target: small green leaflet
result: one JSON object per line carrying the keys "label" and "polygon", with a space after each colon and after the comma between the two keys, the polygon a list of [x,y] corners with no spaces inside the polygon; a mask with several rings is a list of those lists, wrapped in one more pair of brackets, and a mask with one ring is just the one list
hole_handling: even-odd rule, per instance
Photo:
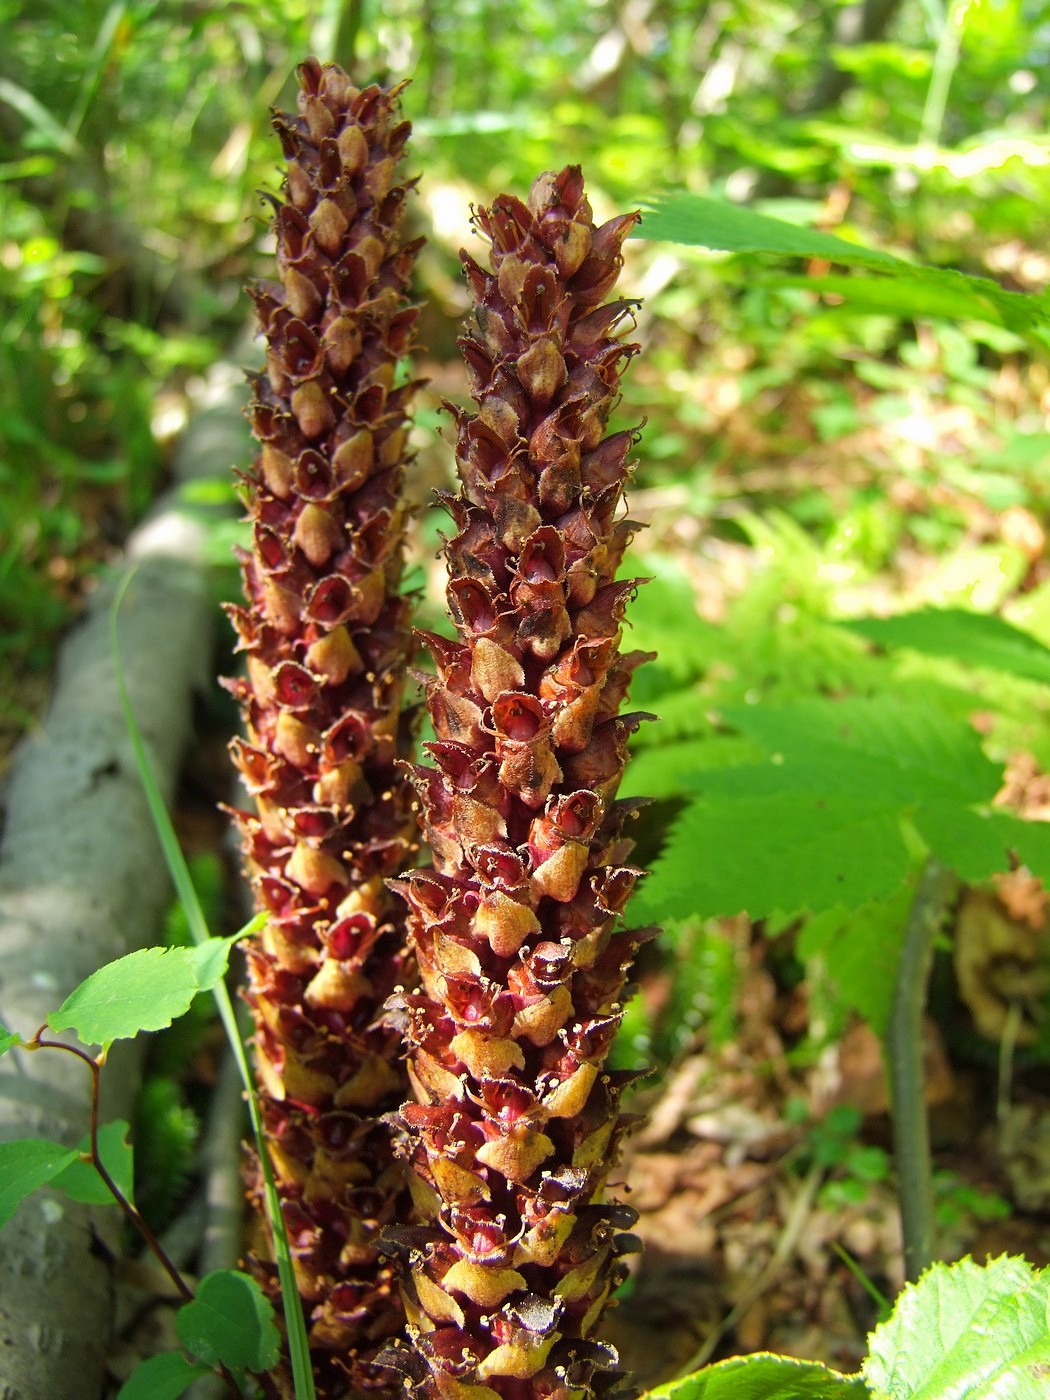
{"label": "small green leaflet", "polygon": [[189,1361],[182,1353],[171,1351],[150,1357],[139,1365],[118,1392],[117,1400],[179,1400],[195,1379],[212,1374],[212,1368],[202,1363]]}
{"label": "small green leaflet", "polygon": [[682,1379],[670,1382],[646,1393],[641,1400],[872,1400],[860,1377],[843,1375],[819,1363],[765,1353],[756,1353],[717,1363]]}
{"label": "small green leaflet", "polygon": [[141,1032],[161,1030],[187,1011],[197,993],[214,987],[226,970],[230,948],[239,935],[223,939],[212,939],[193,947],[140,949],[100,968],[76,988],[47,1022],[55,1031],[73,1029],[84,1043],[106,1045],[117,1039],[131,1038]]}
{"label": "small green leaflet", "polygon": [[970,725],[932,705],[883,697],[838,701],[816,698],[783,705],[756,705],[725,710],[724,719],[764,753],[764,762],[710,770],[699,775],[701,794],[672,825],[667,845],[633,903],[630,917],[646,921],[747,912],[754,918],[807,911],[814,914],[840,906],[854,908],[893,893],[915,863],[915,831],[939,860],[969,880],[983,879],[1008,866],[1008,850],[1016,850],[1034,871],[1050,862],[1050,825],[1028,823],[988,809],[1001,783],[1001,770],[986,757]]}
{"label": "small green leaflet", "polygon": [[36,1139],[29,1139],[0,1143],[0,1227],[7,1223],[14,1215],[21,1200],[51,1180],[77,1159],[77,1153],[55,1142]]}
{"label": "small green leaflet", "polygon": [[0,1057],[14,1046],[20,1043],[20,1038],[18,1034],[9,1031],[0,1023]]}
{"label": "small green leaflet", "polygon": [[230,950],[238,941],[259,931],[266,923],[269,916],[264,912],[260,912],[235,934],[224,938],[213,937],[187,949],[197,980],[199,992],[212,991],[224,977],[228,969]]}
{"label": "small green leaflet", "polygon": [[207,1275],[200,1281],[194,1300],[183,1307],[176,1316],[176,1329],[180,1342],[194,1355],[211,1364],[224,1364],[233,1371],[267,1371],[277,1364],[280,1336],[273,1317],[273,1308],[253,1278],[237,1270],[220,1270]]}
{"label": "small green leaflet", "polygon": [[1050,684],[1050,650],[1032,636],[995,615],[956,609],[925,608],[917,611],[884,618],[863,618],[840,624],[884,648],[905,647],[928,655],[949,658],[969,665],[994,669],[1022,678]]}
{"label": "small green leaflet", "polygon": [[[51,1185],[79,1202],[100,1205],[116,1204],[115,1198],[91,1161],[84,1161],[82,1156],[90,1151],[90,1134],[83,1138],[78,1146],[78,1158],[52,1179]],[[129,1124],[121,1119],[101,1126],[98,1132],[99,1155],[106,1169],[126,1200],[133,1202],[134,1175],[132,1146],[128,1140]]]}
{"label": "small green leaflet", "polygon": [[870,1336],[870,1351],[861,1373],[878,1400],[940,1400],[951,1395],[973,1400],[1043,1400],[1050,1391],[1050,1269],[1036,1270],[1023,1259],[1003,1257],[979,1267],[969,1257],[954,1265],[936,1264],[899,1296],[891,1317]]}

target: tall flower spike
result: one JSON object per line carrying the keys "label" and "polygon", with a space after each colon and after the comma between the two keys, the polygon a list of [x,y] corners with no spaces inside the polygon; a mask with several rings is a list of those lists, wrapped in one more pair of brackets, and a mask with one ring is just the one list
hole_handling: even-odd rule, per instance
{"label": "tall flower spike", "polygon": [[427,746],[436,766],[414,769],[435,866],[396,883],[410,908],[409,929],[419,960],[422,990],[394,1000],[407,1035],[416,1100],[400,1112],[422,1226],[389,1235],[413,1265],[406,1292],[416,1355],[405,1355],[400,1366],[424,1396],[450,1400],[566,1399],[600,1394],[615,1379],[616,1355],[593,1335],[632,1238],[617,1233],[634,1222],[634,1211],[605,1201],[605,1183],[624,1125],[617,1104],[626,1077],[603,1067],[621,1012],[626,971],[646,931],[622,929],[619,919],[637,877],[620,831],[632,804],[616,801],[629,736],[638,718],[617,714],[632,672],[645,655],[619,651],[622,612],[635,584],[614,581],[633,524],[620,516],[633,433],[605,433],[624,363],[636,351],[615,333],[630,310],[624,301],[604,302],[621,269],[621,244],[638,217],[629,214],[595,228],[578,167],[538,178],[527,203],[506,194],[474,220],[492,246],[490,274],[464,253],[477,327],[462,343],[478,411],[457,414],[460,494],[446,503],[459,531],[447,545],[448,603],[460,640],[427,639],[438,671],[426,693],[437,739]]}
{"label": "tall flower spike", "polygon": [[403,928],[385,881],[408,864],[416,845],[412,790],[397,764],[411,751],[410,725],[399,715],[410,644],[408,601],[400,595],[405,511],[401,502],[410,384],[398,383],[397,364],[411,346],[416,312],[405,299],[416,247],[399,233],[409,186],[394,175],[410,126],[398,120],[398,89],[356,88],[340,68],[310,60],[302,65],[298,115],[276,114],[274,122],[288,162],[283,199],[275,204],[279,281],[251,289],[267,351],[267,371],[255,380],[251,417],[261,454],[244,482],[254,545],[241,559],[247,606],[229,608],[247,659],[246,678],[229,683],[244,709],[245,733],[231,749],[256,808],[236,813],[257,904],[270,918],[249,949],[249,987],[266,1126],[310,1329],[319,1395],[335,1397],[376,1384],[367,1360],[402,1321],[389,1263],[376,1250],[376,1232],[398,1214],[401,1175],[378,1115],[402,1102],[406,1091],[396,1035],[376,1022],[384,1001],[407,976]]}

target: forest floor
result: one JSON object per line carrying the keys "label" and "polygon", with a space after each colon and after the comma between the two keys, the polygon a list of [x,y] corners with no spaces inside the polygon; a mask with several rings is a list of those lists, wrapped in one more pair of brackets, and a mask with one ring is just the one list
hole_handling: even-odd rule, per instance
{"label": "forest floor", "polygon": [[[613,1177],[614,1191],[636,1206],[644,1248],[606,1328],[628,1370],[646,1387],[723,1356],[766,1350],[824,1361],[846,1373],[856,1369],[866,1350],[866,1336],[903,1283],[898,1205],[893,1183],[892,1137],[879,1040],[858,1020],[822,1039],[820,1016],[791,956],[792,929],[772,939],[742,916],[720,925],[740,973],[733,1036],[716,1042],[702,1024],[662,1074],[642,1084],[628,1110],[644,1114]],[[1028,1062],[1012,1004],[1045,1001],[1047,898],[1041,887],[1022,877],[961,898],[954,952],[941,952],[927,1028],[927,1100],[933,1130],[939,1256],[947,1260],[1022,1252],[1036,1266],[1050,1265],[1050,1089],[1043,1064]],[[805,403],[787,403],[779,437],[794,444],[781,459],[729,378],[707,377],[712,424],[736,462],[735,485],[748,500],[790,496],[795,484],[841,493],[863,489],[886,446],[878,432],[835,453],[806,434]],[[176,821],[188,855],[221,852],[233,926],[237,926],[237,858],[216,804],[230,798],[229,764],[214,719],[188,764]],[[714,619],[748,574],[745,545],[702,554],[697,529],[673,488],[639,494],[640,515],[651,517],[659,546],[694,580],[703,613]],[[142,1261],[127,1265],[122,1293],[122,1335],[114,1360],[115,1381],[127,1375],[137,1357],[175,1343],[173,1303],[160,1273]],[[995,511],[970,501],[965,529],[977,541],[1028,532],[1035,582],[1045,576],[1041,526],[1031,513]],[[9,676],[5,726],[0,731],[0,781],[26,716],[43,714],[49,679],[38,672]],[[178,1071],[181,1093],[203,1119],[219,1073],[221,1046],[206,1034]],[[167,1222],[192,1262],[194,1231],[201,1231],[200,1177],[191,1172]],[[916,453],[934,455],[973,427],[951,406],[926,415]],[[1047,780],[1019,760],[1011,777],[1032,817],[1050,817]],[[914,470],[885,489],[914,511],[955,508],[962,494],[921,495]],[[930,554],[914,549],[903,573],[875,585],[902,596],[934,567]],[[657,1009],[674,973],[657,965],[640,978],[640,997]],[[421,495],[441,475],[423,457]],[[456,390],[436,373],[432,396]]]}

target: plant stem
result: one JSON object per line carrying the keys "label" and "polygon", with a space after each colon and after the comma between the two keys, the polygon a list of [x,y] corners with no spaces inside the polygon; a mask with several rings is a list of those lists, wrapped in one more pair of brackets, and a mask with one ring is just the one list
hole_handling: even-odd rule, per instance
{"label": "plant stem", "polygon": [[[39,1048],[64,1050],[82,1060],[90,1068],[92,1079],[90,1130],[90,1156],[93,1165],[116,1202],[170,1277],[181,1298],[186,1302],[193,1302],[194,1294],[144,1218],[135,1206],[127,1199],[102,1162],[98,1143],[101,1065],[99,1060],[77,1047],[58,1040],[43,1039],[41,1033],[46,1027],[41,1027],[26,1048],[35,1050]],[[241,1397],[241,1391],[234,1378],[225,1365],[218,1363],[218,1371],[233,1397]]]}
{"label": "plant stem", "polygon": [[920,124],[919,146],[923,148],[936,147],[940,142],[950,86],[959,60],[962,36],[969,0],[948,0],[944,20],[935,55],[932,72]]}
{"label": "plant stem", "polygon": [[902,1227],[906,1279],[913,1282],[933,1260],[933,1215],[931,1157],[923,1075],[923,1020],[935,938],[956,896],[959,881],[954,873],[930,856],[921,874],[906,927],[895,987],[887,1040],[888,1063]]}

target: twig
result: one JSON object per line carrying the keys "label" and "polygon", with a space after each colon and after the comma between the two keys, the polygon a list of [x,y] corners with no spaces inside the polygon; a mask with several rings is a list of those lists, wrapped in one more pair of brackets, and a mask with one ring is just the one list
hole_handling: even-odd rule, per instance
{"label": "twig", "polygon": [[933,1213],[931,1157],[924,1085],[923,1022],[934,941],[956,897],[960,885],[955,873],[931,857],[922,871],[908,919],[896,981],[887,1040],[887,1051],[906,1277],[914,1282],[933,1261]]}
{"label": "twig", "polygon": [[[58,1040],[44,1039],[42,1034],[47,1026],[42,1026],[25,1046],[28,1050],[48,1049],[63,1050],[79,1058],[90,1068],[92,1083],[90,1130],[90,1160],[117,1204],[165,1270],[184,1302],[193,1302],[193,1292],[145,1219],[134,1204],[125,1196],[103,1163],[99,1147],[99,1120],[101,1061],[80,1048]],[[217,1368],[227,1391],[235,1397],[241,1396],[240,1388],[226,1366],[220,1362]]]}

